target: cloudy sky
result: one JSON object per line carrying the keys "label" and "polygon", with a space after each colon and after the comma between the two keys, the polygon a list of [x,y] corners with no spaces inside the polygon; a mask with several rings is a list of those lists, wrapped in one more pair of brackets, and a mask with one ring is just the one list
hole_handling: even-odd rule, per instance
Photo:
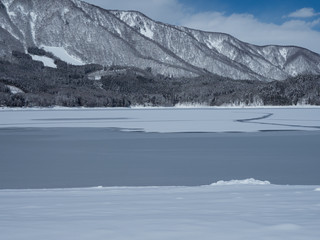
{"label": "cloudy sky", "polygon": [[281,45],[298,45],[320,53],[320,0],[214,0],[84,0],[107,9],[136,10],[142,12],[153,19],[167,23],[189,27],[208,31],[228,33],[244,41],[260,45],[276,44]]}

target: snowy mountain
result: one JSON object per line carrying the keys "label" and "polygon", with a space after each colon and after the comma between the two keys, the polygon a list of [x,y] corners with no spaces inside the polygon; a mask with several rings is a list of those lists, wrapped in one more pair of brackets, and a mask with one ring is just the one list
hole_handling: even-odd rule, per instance
{"label": "snowy mountain", "polygon": [[186,76],[197,76],[211,73],[235,79],[281,80],[303,73],[320,74],[320,56],[306,49],[297,47],[271,46],[257,46],[245,43],[227,34],[204,32],[183,27],[169,25],[154,21],[139,12],[129,11],[108,11],[78,0],[61,0],[57,1],[45,0],[0,0],[0,58],[10,60],[12,50],[27,52],[28,47],[37,47],[53,53],[57,58],[76,65],[90,63],[96,63],[106,66],[115,65],[142,68],[142,69],[151,68],[153,74],[160,74],[177,77]]}

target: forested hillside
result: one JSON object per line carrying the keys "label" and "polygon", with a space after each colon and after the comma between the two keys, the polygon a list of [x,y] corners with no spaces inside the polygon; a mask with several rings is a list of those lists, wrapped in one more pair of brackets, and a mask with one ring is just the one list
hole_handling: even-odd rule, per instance
{"label": "forested hillside", "polygon": [[95,64],[80,66],[74,66],[66,63],[54,57],[41,49],[30,48],[28,52],[34,55],[53,57],[56,68],[45,67],[42,62],[32,60],[30,55],[15,51],[11,54],[14,62],[0,61],[0,106],[17,107],[29,107],[40,106],[44,107],[61,106],[75,107],[79,106],[94,107],[127,107],[136,105],[155,106],[173,106],[177,104],[191,103],[216,106],[235,104],[254,105],[288,105],[305,104],[320,105],[320,76],[314,75],[301,75],[282,81],[265,82],[252,80],[236,80],[225,78],[208,73],[198,77],[188,78],[172,78],[152,73],[152,68],[143,69],[114,66],[108,68]]}

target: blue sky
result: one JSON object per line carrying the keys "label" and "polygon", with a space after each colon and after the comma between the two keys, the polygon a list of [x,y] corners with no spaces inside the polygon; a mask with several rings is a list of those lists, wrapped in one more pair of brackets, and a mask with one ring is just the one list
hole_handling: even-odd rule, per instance
{"label": "blue sky", "polygon": [[191,6],[194,12],[200,12],[213,11],[224,12],[225,14],[242,13],[246,13],[253,14],[257,18],[264,22],[275,23],[279,24],[284,22],[285,20],[284,16],[303,8],[313,8],[316,12],[320,12],[320,0],[224,0],[196,0],[198,1],[190,0],[181,0],[180,2],[186,5]]}
{"label": "blue sky", "polygon": [[320,0],[133,0],[84,0],[90,3],[100,6],[107,9],[137,10],[156,20],[172,24],[185,26],[202,30],[207,31],[228,33],[243,41],[259,45],[267,45],[271,44],[282,45],[298,45],[320,53]]}

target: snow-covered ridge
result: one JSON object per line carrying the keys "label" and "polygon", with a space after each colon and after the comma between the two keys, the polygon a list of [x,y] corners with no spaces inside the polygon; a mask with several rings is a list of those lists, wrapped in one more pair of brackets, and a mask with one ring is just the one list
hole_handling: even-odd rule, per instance
{"label": "snow-covered ridge", "polygon": [[247,179],[241,180],[235,180],[225,181],[221,180],[215,183],[212,183],[211,186],[218,186],[235,185],[268,185],[272,184],[268,181],[264,181],[258,180],[251,178]]}
{"label": "snow-covered ridge", "polygon": [[[17,39],[23,48],[47,46],[56,56],[69,63],[76,65],[81,65],[85,63],[95,63],[107,66],[114,65],[144,68],[151,67],[152,73],[178,77],[185,76],[192,77],[212,73],[235,79],[283,80],[290,76],[302,73],[320,74],[320,55],[302,48],[271,46],[260,47],[245,43],[227,34],[205,32],[157,22],[138,12],[122,11],[105,11],[87,3],[75,0],[63,0],[59,1],[43,0],[18,1],[2,0],[5,9],[0,14],[0,26],[13,38]],[[4,45],[0,46],[8,53],[22,48]]]}
{"label": "snow-covered ridge", "polygon": [[128,24],[129,26],[134,28],[139,32],[146,37],[150,39],[153,39],[154,33],[154,26],[153,21],[136,12],[124,11],[118,12],[120,11],[110,11],[113,13],[120,19]]}

